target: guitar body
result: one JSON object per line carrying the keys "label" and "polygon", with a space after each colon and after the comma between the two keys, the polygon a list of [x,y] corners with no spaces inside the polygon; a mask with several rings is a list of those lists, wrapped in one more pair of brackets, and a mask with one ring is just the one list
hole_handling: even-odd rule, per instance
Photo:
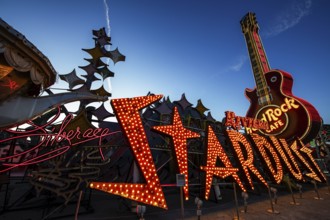
{"label": "guitar body", "polygon": [[271,99],[266,103],[260,103],[256,88],[252,90],[248,89],[245,90],[245,94],[251,104],[245,116],[269,122],[269,130],[259,130],[258,132],[265,135],[273,135],[279,138],[283,138],[289,141],[298,136],[304,143],[307,143],[317,136],[321,126],[321,119],[319,114],[315,108],[308,102],[303,99],[294,96],[292,93],[293,78],[290,74],[279,70],[272,70],[264,74],[268,86]]}

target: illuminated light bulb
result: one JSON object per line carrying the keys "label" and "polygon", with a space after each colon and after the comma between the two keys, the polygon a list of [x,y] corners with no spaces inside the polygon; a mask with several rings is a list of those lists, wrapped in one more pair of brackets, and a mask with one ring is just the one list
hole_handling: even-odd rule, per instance
{"label": "illuminated light bulb", "polygon": [[[236,131],[230,130],[226,130],[227,134],[229,138],[229,140],[234,149],[235,154],[239,161],[246,178],[252,190],[254,188],[250,174],[249,170],[267,187],[268,187],[268,185],[264,178],[260,175],[259,171],[256,168],[253,163],[254,159],[253,151],[251,146],[250,144],[244,136],[240,133]],[[243,145],[247,153],[247,157],[246,159],[244,158],[240,143]]]}
{"label": "illuminated light bulb", "polygon": [[[244,187],[237,174],[238,170],[238,168],[233,168],[231,163],[223,148],[217,138],[211,126],[208,127],[207,151],[207,162],[206,166],[201,166],[201,169],[205,171],[206,173],[205,198],[207,201],[209,197],[209,193],[211,188],[213,176],[216,176],[221,178],[225,178],[231,175],[234,179],[236,181],[243,191],[246,191]],[[225,166],[226,167],[216,167],[216,161],[218,157],[221,161]]]}
{"label": "illuminated light bulb", "polygon": [[171,136],[173,142],[174,148],[175,153],[178,164],[179,169],[179,173],[185,175],[185,181],[186,185],[183,187],[184,193],[186,200],[189,199],[188,173],[187,144],[187,139],[192,138],[196,138],[200,137],[200,135],[185,128],[182,123],[177,107],[175,107],[174,110],[172,124],[168,125],[154,126],[152,129],[161,133],[163,133],[169,136]]}
{"label": "illuminated light bulb", "polygon": [[[250,134],[255,145],[265,163],[267,168],[268,168],[270,176],[272,177],[274,181],[278,184],[282,181],[283,175],[283,171],[282,166],[280,162],[280,160],[272,145],[268,142],[266,138],[261,136],[257,134]],[[271,162],[271,160],[275,162],[276,170],[274,168]],[[271,156],[272,157],[269,157],[266,151],[266,149],[270,152]]]}
{"label": "illuminated light bulb", "polygon": [[[148,204],[154,204],[154,201],[145,201],[144,195],[150,195],[148,190],[155,190],[159,192],[159,197],[164,199],[164,195],[160,185],[156,170],[152,157],[148,141],[139,112],[141,109],[161,99],[163,95],[151,95],[149,96],[120,99],[115,99],[111,100],[111,104],[116,115],[119,123],[122,127],[126,138],[127,138],[136,160],[148,184],[131,184],[123,183],[109,184],[109,189],[115,189],[114,194],[119,195],[123,195],[129,199]],[[165,198],[162,202],[156,203],[158,207],[167,209]],[[134,193],[130,190],[134,187],[139,188],[143,192],[141,197],[141,192]],[[150,180],[149,176],[154,176],[154,178]]]}
{"label": "illuminated light bulb", "polygon": [[289,147],[287,143],[284,139],[278,139],[273,136],[270,136],[270,139],[275,146],[275,148],[280,155],[283,161],[289,172],[296,180],[301,181],[303,180],[303,176],[301,171],[292,153],[292,151]]}
{"label": "illuminated light bulb", "polygon": [[[317,181],[322,182],[326,182],[326,178],[325,177],[322,173],[319,167],[313,158],[311,154],[312,152],[312,150],[308,148],[304,145],[300,139],[296,139],[292,145],[291,144],[291,148],[296,155],[299,159],[304,167],[310,171],[310,173],[308,173],[305,175]],[[305,154],[312,164],[308,164],[310,163],[302,156],[300,152],[306,153]],[[312,166],[314,166],[314,170]]]}

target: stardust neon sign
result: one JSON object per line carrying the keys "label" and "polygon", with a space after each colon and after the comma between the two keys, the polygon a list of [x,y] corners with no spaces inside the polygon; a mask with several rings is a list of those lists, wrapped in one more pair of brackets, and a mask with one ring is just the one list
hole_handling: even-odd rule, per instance
{"label": "stardust neon sign", "polygon": [[[234,150],[235,159],[239,162],[237,167],[233,167],[229,159],[220,143],[217,139],[211,127],[208,127],[207,152],[207,158],[206,165],[199,168],[207,173],[205,182],[206,186],[205,198],[208,199],[213,177],[225,178],[232,177],[238,184],[243,191],[246,191],[246,185],[253,189],[253,184],[251,174],[268,187],[268,183],[254,164],[255,160],[253,150],[254,149],[262,160],[266,170],[274,182],[279,183],[282,181],[284,171],[288,172],[297,180],[303,180],[302,172],[296,161],[299,161],[307,172],[305,175],[320,182],[325,181],[325,177],[311,155],[312,151],[308,148],[298,138],[289,144],[283,139],[277,139],[272,136],[268,137],[264,137],[257,134],[250,134],[246,136],[234,130],[229,130],[225,131],[228,141]],[[153,96],[119,99],[112,99],[111,104],[127,138],[136,160],[141,169],[146,182],[146,184],[97,182],[92,182],[89,187],[120,196],[143,203],[167,209],[167,205],[164,196],[151,154],[150,148],[139,111],[144,108],[161,99],[163,95],[151,95]],[[154,130],[171,136],[175,150],[179,169],[181,174],[187,174],[187,138],[198,138],[199,135],[183,127],[182,122],[175,108],[172,125],[156,126]],[[216,167],[216,161],[218,158],[223,163],[224,167]],[[186,200],[188,192],[189,185],[184,188]],[[243,117],[239,117],[239,122],[246,121]],[[258,124],[257,121],[251,124]]]}

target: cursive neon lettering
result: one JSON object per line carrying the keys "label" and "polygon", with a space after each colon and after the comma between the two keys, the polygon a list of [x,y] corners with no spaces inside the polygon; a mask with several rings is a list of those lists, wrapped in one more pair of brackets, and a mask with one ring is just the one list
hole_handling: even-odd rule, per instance
{"label": "cursive neon lettering", "polygon": [[74,138],[77,133],[72,130],[71,130],[69,131],[68,131],[66,135],[69,140],[70,138],[70,140]]}
{"label": "cursive neon lettering", "polygon": [[94,136],[93,131],[93,129],[89,128],[83,133],[83,138],[92,138]]}
{"label": "cursive neon lettering", "polygon": [[[32,129],[27,131],[22,131],[6,130],[6,132],[15,134],[11,137],[0,140],[0,143],[7,143],[11,141],[16,140],[36,137],[40,138],[38,144],[29,149],[25,151],[21,151],[15,150],[13,155],[5,155],[1,152],[0,162],[4,166],[0,168],[0,173],[5,172],[12,169],[16,167],[25,166],[38,163],[53,158],[62,154],[66,152],[70,147],[86,142],[97,139],[99,144],[101,144],[104,137],[120,132],[121,131],[112,132],[107,128],[95,128],[97,129],[90,128],[83,132],[83,136],[79,126],[74,130],[70,130],[66,128],[70,123],[73,118],[71,114],[66,116],[58,132],[56,134],[53,128],[51,131],[55,133],[49,133],[45,129],[59,118],[60,112],[58,107],[58,112],[52,120],[43,125],[36,125],[31,122],[27,122],[32,126]],[[40,155],[36,155],[40,147],[53,146],[66,140],[67,145],[61,147],[47,152]],[[79,142],[75,142],[74,139],[80,140]],[[12,162],[7,162],[10,160]]]}

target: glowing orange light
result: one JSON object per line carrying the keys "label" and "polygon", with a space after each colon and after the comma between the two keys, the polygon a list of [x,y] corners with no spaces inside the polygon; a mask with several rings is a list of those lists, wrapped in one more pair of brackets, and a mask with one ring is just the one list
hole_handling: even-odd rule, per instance
{"label": "glowing orange light", "polygon": [[193,132],[183,127],[177,107],[175,107],[174,110],[173,120],[172,125],[170,125],[154,126],[153,129],[168,135],[172,137],[175,153],[178,164],[180,174],[185,174],[185,179],[186,185],[183,187],[184,191],[185,199],[188,200],[189,198],[188,175],[188,171],[187,148],[187,139],[190,138],[197,138],[201,136],[197,133]]}
{"label": "glowing orange light", "polygon": [[[237,174],[237,173],[239,169],[237,168],[233,168],[233,167],[229,159],[211,127],[210,125],[208,128],[207,155],[207,162],[206,166],[201,166],[201,169],[205,171],[206,173],[205,197],[206,201],[209,197],[209,194],[211,187],[213,176],[216,176],[221,178],[225,178],[231,175],[234,179],[236,181],[243,191],[247,191],[246,190],[243,185]],[[226,167],[217,167],[216,165],[216,161],[218,157],[224,165]]]}
{"label": "glowing orange light", "polygon": [[133,98],[115,99],[111,101],[112,106],[117,116],[119,122],[123,128],[124,133],[128,139],[131,148],[144,177],[146,181],[146,184],[114,183],[92,182],[90,185],[91,188],[95,188],[95,184],[97,189],[143,203],[167,209],[167,205],[164,196],[156,170],[146,135],[140,115],[139,110],[161,99],[163,95],[154,95],[150,96],[138,97]]}
{"label": "glowing orange light", "polygon": [[[320,182],[326,182],[326,178],[320,169],[318,165],[312,155],[312,150],[304,145],[302,141],[298,138],[296,138],[298,139],[294,142],[297,143],[296,147],[294,151],[303,164],[307,169],[311,171],[311,173],[305,174],[308,176]],[[300,152],[303,152],[306,156],[307,154],[307,158],[306,160],[300,153],[299,155],[298,147],[300,150]],[[307,160],[307,159],[311,162],[311,165]]]}
{"label": "glowing orange light", "polygon": [[[270,136],[270,139],[275,146],[275,147],[287,168],[290,173],[296,180],[301,181],[303,180],[303,176],[295,159],[290,148],[285,140],[286,139],[279,139],[279,140],[273,136]],[[289,156],[289,160],[288,158]]]}
{"label": "glowing orange light", "polygon": [[[282,181],[283,175],[283,171],[282,166],[280,162],[280,160],[272,145],[268,142],[266,138],[261,136],[257,134],[250,134],[261,156],[266,164],[269,171],[271,175],[269,176],[273,177],[273,180],[278,184]],[[271,162],[272,159],[275,163],[275,168],[274,168]],[[269,157],[266,151],[266,150],[270,153],[272,157]]]}
{"label": "glowing orange light", "polygon": [[[235,151],[236,155],[240,162],[242,169],[243,170],[251,188],[254,189],[254,188],[251,177],[249,173],[249,169],[267,188],[268,184],[256,168],[253,163],[254,161],[254,157],[252,148],[250,144],[244,136],[240,133],[236,131],[232,130],[227,130],[227,134],[232,145]],[[240,142],[245,148],[247,157],[245,160],[241,147]]]}
{"label": "glowing orange light", "polygon": [[233,128],[235,130],[239,130],[243,127],[245,127],[245,129],[252,130],[258,130],[262,129],[264,130],[268,130],[269,128],[268,122],[260,120],[253,118],[246,117],[236,116],[234,112],[228,111],[226,111],[225,114],[226,115],[225,120],[225,126]]}
{"label": "glowing orange light", "polygon": [[305,175],[311,178],[321,182],[321,181],[317,175],[309,164],[301,154],[300,155],[299,149],[297,145],[297,141],[295,140],[291,145],[290,147],[291,149],[295,154],[301,162],[301,164],[311,172],[312,173],[308,173]]}

